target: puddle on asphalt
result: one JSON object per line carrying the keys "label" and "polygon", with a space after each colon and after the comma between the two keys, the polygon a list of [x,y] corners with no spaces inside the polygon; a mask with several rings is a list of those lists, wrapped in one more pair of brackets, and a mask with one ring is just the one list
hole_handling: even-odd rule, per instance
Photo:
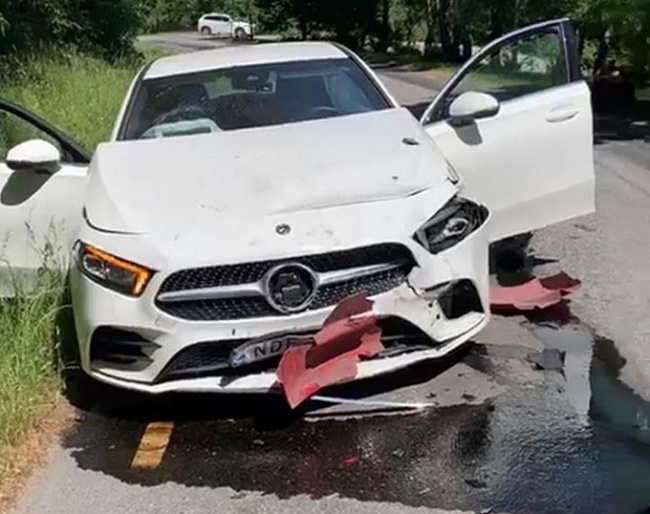
{"label": "puddle on asphalt", "polygon": [[[177,396],[170,407],[184,406],[184,414],[180,415],[161,467],[147,471],[132,471],[130,464],[144,426],[140,421],[117,420],[90,413],[62,439],[80,468],[105,473],[128,483],[151,486],[167,482],[208,488],[227,487],[234,489],[233,502],[252,491],[288,498],[302,493],[318,499],[335,495],[366,501],[396,502],[407,505],[465,510],[541,514],[546,513],[639,514],[650,505],[650,435],[648,406],[618,379],[624,362],[610,341],[593,337],[590,331],[573,318],[562,321],[540,320],[530,328],[547,347],[566,351],[563,386],[551,380],[538,387],[512,387],[489,404],[435,409],[417,415],[308,422],[286,418],[280,405],[264,400],[254,408],[254,415],[237,420],[216,420],[230,415],[206,397],[193,397],[194,407]],[[283,422],[260,424],[259,419],[274,419],[276,413]],[[481,360],[490,359],[477,348]],[[467,362],[477,355],[464,356]]]}
{"label": "puddle on asphalt", "polygon": [[570,322],[561,324],[546,322],[533,326],[533,331],[538,338],[547,348],[556,349],[566,352],[564,374],[566,381],[566,395],[573,403],[578,413],[586,420],[602,421],[607,423],[616,431],[650,445],[650,404],[645,401],[620,379],[620,373],[626,362],[612,341],[593,334],[591,330],[573,318]]}

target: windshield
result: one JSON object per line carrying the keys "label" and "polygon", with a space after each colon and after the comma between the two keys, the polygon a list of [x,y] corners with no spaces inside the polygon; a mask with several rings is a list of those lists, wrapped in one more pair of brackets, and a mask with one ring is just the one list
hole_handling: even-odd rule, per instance
{"label": "windshield", "polygon": [[211,71],[144,80],[136,91],[134,100],[127,116],[120,139],[141,139],[216,132],[299,122],[322,118],[342,116],[391,108],[390,104],[373,82],[354,61],[348,58],[278,63],[221,69]]}

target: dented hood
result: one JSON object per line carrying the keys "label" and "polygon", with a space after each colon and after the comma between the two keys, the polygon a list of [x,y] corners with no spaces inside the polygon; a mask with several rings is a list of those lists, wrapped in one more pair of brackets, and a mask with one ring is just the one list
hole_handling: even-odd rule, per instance
{"label": "dented hood", "polygon": [[116,142],[100,145],[93,158],[86,210],[88,220],[95,228],[105,231],[179,237],[204,237],[208,228],[212,237],[231,235],[233,225],[252,226],[259,220],[291,219],[294,214],[322,215],[324,210],[409,197],[435,187],[448,187],[446,163],[434,144],[409,112],[403,109],[392,109],[372,113],[286,125],[194,136],[184,136],[166,139]]}

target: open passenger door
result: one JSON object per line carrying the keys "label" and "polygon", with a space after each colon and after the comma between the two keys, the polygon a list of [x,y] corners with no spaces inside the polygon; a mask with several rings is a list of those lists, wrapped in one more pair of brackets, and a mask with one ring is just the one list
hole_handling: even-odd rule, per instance
{"label": "open passenger door", "polygon": [[0,99],[0,239],[2,246],[0,257],[0,296],[14,296],[16,283],[23,287],[35,281],[45,267],[65,269],[70,258],[73,241],[77,237],[81,222],[87,181],[87,169],[91,155],[65,134],[32,113],[14,104]]}
{"label": "open passenger door", "polygon": [[487,206],[493,212],[489,238],[492,242],[592,212],[595,208],[595,175],[593,157],[593,120],[590,91],[580,72],[575,34],[568,19],[540,23],[509,34],[489,44],[472,57],[450,80],[424,114],[421,121],[461,179],[462,194]]}

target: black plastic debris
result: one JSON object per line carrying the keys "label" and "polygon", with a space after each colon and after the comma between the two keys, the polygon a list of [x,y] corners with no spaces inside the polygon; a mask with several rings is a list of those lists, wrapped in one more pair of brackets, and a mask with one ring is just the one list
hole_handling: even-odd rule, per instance
{"label": "black plastic debris", "polygon": [[562,371],[564,367],[566,352],[555,349],[545,349],[540,352],[531,353],[527,355],[527,360],[535,365],[536,370],[558,371]]}

